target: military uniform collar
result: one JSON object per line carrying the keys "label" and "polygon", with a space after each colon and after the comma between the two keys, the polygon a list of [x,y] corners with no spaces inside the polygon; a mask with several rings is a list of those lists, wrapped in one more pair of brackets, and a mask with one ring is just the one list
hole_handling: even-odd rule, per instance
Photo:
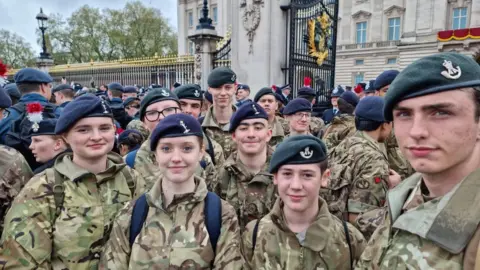
{"label": "military uniform collar", "polygon": [[[234,151],[227,159],[225,163],[224,164],[225,168],[229,171],[234,175],[241,174],[247,176],[244,178],[250,180],[250,182],[254,182],[258,180],[254,178],[256,176],[249,172],[249,171],[240,159],[238,155],[238,151]],[[268,169],[273,152],[273,148],[268,145],[267,146],[267,159],[261,171],[255,175],[261,175],[272,176],[272,174],[268,173]]]}
{"label": "military uniform collar", "polygon": [[[310,249],[316,252],[320,252],[329,244],[329,240],[331,236],[331,227],[333,224],[334,220],[328,209],[327,203],[323,199],[319,197],[318,201],[319,205],[319,210],[317,214],[316,218],[313,223],[309,226],[306,232],[305,240],[302,246]],[[283,211],[284,204],[279,197],[275,203],[270,213],[272,221],[281,230],[287,233],[294,234],[289,228],[286,221]]]}
{"label": "military uniform collar", "polygon": [[107,159],[107,169],[104,171],[97,174],[92,173],[85,169],[77,165],[72,161],[73,157],[73,152],[68,152],[59,156],[55,162],[54,168],[61,174],[66,178],[74,182],[79,182],[85,177],[94,177],[99,184],[109,180],[113,179],[117,173],[123,169],[126,165],[123,161],[122,157],[117,154],[113,152],[109,152]]}
{"label": "military uniform collar", "polygon": [[[202,123],[202,127],[213,127],[218,128],[226,132],[228,132],[229,131],[230,123],[223,125],[223,127],[219,127],[221,126],[217,123],[217,121],[213,112],[213,106],[211,106],[206,113],[206,114]],[[235,106],[232,106],[233,112],[237,111]]]}
{"label": "military uniform collar", "polygon": [[45,97],[38,93],[27,93],[29,94],[22,95],[20,99],[19,98],[19,102],[29,102],[36,101],[48,103],[48,101]]}
{"label": "military uniform collar", "polygon": [[368,140],[368,144],[383,154],[385,157],[386,159],[385,153],[381,148],[379,142],[375,140],[367,134],[365,132],[361,131],[357,131],[354,136],[365,139],[367,142]]}
{"label": "military uniform collar", "polygon": [[[195,186],[194,192],[174,195],[174,197],[167,209],[174,205],[185,204],[191,204],[200,202],[204,200],[208,192],[206,184],[204,180],[200,177],[194,176]],[[160,209],[166,210],[164,203],[165,199],[163,190],[162,185],[162,181],[165,181],[163,177],[154,184],[150,191],[147,192],[147,201],[150,207],[154,207]]]}
{"label": "military uniform collar", "polygon": [[272,132],[272,137],[284,137],[285,135],[285,133],[282,125],[281,124],[278,116],[275,116],[274,120],[271,126]]}

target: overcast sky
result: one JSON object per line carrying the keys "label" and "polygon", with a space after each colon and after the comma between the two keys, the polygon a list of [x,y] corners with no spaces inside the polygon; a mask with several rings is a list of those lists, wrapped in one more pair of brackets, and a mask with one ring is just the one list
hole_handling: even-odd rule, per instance
{"label": "overcast sky", "polygon": [[[34,50],[38,53],[41,49],[36,43],[35,31],[38,26],[35,18],[42,7],[45,14],[56,13],[61,13],[66,17],[83,5],[87,4],[100,9],[107,8],[122,9],[129,0],[0,0],[0,29],[2,28],[18,34],[26,39],[31,45]],[[177,0],[139,0],[148,6],[157,8],[161,10],[164,16],[168,18],[170,24],[176,29],[177,27]]]}

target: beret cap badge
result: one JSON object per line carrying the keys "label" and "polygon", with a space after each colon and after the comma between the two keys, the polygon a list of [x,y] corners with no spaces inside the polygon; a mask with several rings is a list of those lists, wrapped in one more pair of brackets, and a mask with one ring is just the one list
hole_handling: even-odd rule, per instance
{"label": "beret cap badge", "polygon": [[170,96],[170,92],[169,94],[166,90],[162,89],[161,92],[162,95],[167,97]]}
{"label": "beret cap badge", "polygon": [[107,114],[109,113],[109,111],[106,105],[104,100],[102,100],[101,104],[104,110],[105,111],[102,113]]}
{"label": "beret cap badge", "polygon": [[313,155],[313,150],[310,150],[310,147],[306,147],[303,151],[300,151],[300,155],[305,159],[310,159]]}
{"label": "beret cap badge", "polygon": [[458,66],[455,68],[452,63],[452,61],[444,60],[443,65],[446,69],[440,73],[446,78],[455,80],[460,78],[462,74],[460,66],[456,65]]}
{"label": "beret cap badge", "polygon": [[200,96],[200,92],[196,89],[194,93],[195,97],[199,97]]}
{"label": "beret cap badge", "polygon": [[33,131],[36,132],[40,129],[39,123],[43,120],[43,114],[42,116],[43,108],[41,104],[37,102],[32,102],[34,103],[29,103],[26,108],[27,112],[27,116],[29,120],[33,123],[32,126]]}
{"label": "beret cap badge", "polygon": [[184,120],[180,121],[180,125],[184,128],[184,132],[183,133],[185,134],[190,132],[190,129],[188,129],[184,121],[182,121]]}
{"label": "beret cap badge", "polygon": [[257,109],[255,105],[256,104],[252,104],[252,107],[255,112],[255,115],[258,115],[260,113]]}

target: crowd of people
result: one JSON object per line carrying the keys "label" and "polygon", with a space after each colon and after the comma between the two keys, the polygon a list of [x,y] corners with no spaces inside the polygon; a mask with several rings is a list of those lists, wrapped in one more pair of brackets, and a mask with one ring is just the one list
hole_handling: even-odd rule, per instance
{"label": "crowd of people", "polygon": [[261,88],[252,98],[249,85],[238,83],[235,72],[227,67],[216,68],[208,76],[208,90],[194,84],[176,84],[169,89],[155,84],[148,87],[126,86],[114,82],[91,90],[75,83],[54,85],[50,75],[36,69],[23,68],[14,75],[15,82],[0,88],[0,203],[0,264],[5,269],[372,269],[480,269],[480,212],[476,203],[480,200],[480,67],[471,57],[456,53],[440,53],[419,59],[401,71],[387,70],[367,84],[359,84],[352,89],[334,88],[331,94],[332,107],[318,117],[311,114],[316,95],[307,78],[293,99],[290,85]]}

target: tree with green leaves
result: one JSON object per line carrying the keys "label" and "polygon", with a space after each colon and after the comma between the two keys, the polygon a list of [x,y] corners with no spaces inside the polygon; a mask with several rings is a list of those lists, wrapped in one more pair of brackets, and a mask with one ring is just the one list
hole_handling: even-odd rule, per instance
{"label": "tree with green leaves", "polygon": [[30,44],[22,37],[16,34],[4,29],[0,29],[0,57],[4,63],[13,68],[21,68],[27,66],[31,66],[35,64],[35,57],[34,52]]}

